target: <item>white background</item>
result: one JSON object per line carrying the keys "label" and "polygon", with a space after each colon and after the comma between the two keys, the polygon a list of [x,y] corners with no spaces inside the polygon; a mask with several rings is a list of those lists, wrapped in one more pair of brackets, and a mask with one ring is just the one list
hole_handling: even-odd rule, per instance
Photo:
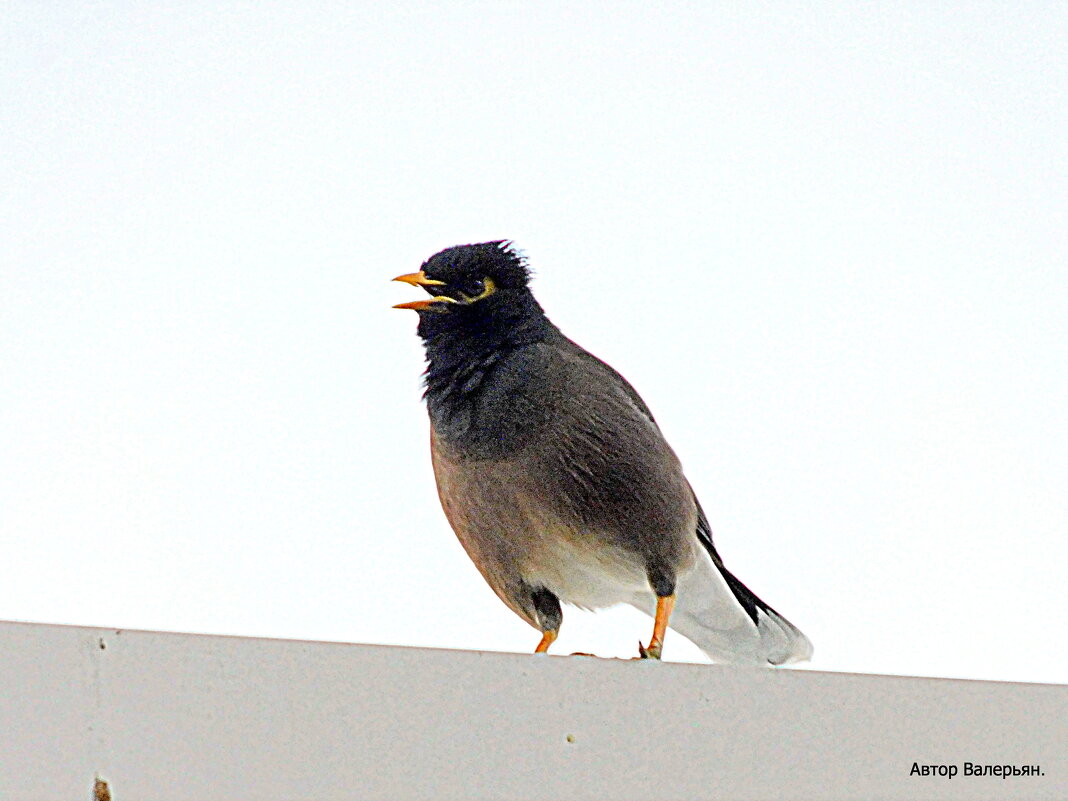
{"label": "white background", "polygon": [[[531,650],[539,637],[495,599],[460,548],[436,504],[420,392],[422,357],[413,314],[389,309],[422,293],[387,280],[451,244],[511,237],[532,259],[538,297],[561,329],[628,376],[652,408],[707,509],[727,566],[813,638],[816,669],[1068,682],[1068,370],[1068,13],[1062,3],[617,3],[161,4],[8,3],[0,24],[0,619],[484,649]],[[652,628],[647,617],[623,608],[592,614],[568,609],[558,650],[630,656]],[[665,658],[701,658],[675,634]]]}

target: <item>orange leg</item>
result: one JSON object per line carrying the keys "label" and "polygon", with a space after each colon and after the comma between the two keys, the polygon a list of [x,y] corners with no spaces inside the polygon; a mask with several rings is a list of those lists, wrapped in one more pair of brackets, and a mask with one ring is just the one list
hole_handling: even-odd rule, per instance
{"label": "orange leg", "polygon": [[653,635],[647,648],[639,643],[639,651],[642,658],[660,659],[667,627],[675,602],[675,594],[667,596],[658,596],[654,624]]}
{"label": "orange leg", "polygon": [[540,642],[536,648],[535,653],[547,653],[550,646],[558,636],[558,631],[554,630],[548,630],[543,632],[543,636]]}

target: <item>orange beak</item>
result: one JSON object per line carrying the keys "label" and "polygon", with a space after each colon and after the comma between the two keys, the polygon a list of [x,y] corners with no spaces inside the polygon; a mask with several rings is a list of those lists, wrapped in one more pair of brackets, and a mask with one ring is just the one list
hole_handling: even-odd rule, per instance
{"label": "orange beak", "polygon": [[409,309],[419,311],[424,310],[443,303],[456,303],[453,299],[445,297],[435,297],[427,299],[409,302],[394,305],[392,308],[399,309]]}
{"label": "orange beak", "polygon": [[401,275],[391,280],[402,282],[415,286],[444,286],[445,282],[428,278],[423,271]]}
{"label": "orange beak", "polygon": [[[415,286],[425,287],[432,286],[445,286],[445,282],[428,278],[423,271],[398,276],[392,280],[406,283]],[[427,309],[438,303],[455,303],[454,299],[444,296],[438,296],[426,299],[399,304],[392,307],[399,309],[409,309],[418,311]]]}

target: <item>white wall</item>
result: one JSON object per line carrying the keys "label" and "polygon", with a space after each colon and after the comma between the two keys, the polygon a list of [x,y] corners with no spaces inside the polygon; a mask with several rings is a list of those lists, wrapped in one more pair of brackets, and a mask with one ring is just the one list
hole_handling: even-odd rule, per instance
{"label": "white wall", "polygon": [[[0,632],[0,800],[88,799],[96,776],[108,783],[114,801],[222,801],[293,798],[334,799],[738,799],[1019,798],[1064,800],[1068,793],[1068,687],[926,679],[237,638],[2,623]],[[1045,775],[1013,778],[910,777],[912,763],[958,765],[965,763],[1040,765]]]}

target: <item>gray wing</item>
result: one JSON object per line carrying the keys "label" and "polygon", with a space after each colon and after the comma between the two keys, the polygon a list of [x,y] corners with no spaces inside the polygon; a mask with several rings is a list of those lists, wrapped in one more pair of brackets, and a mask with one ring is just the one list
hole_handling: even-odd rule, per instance
{"label": "gray wing", "polygon": [[539,345],[553,348],[554,379],[549,390],[553,412],[536,448],[530,450],[529,468],[556,508],[564,508],[591,533],[618,547],[641,554],[649,561],[678,567],[690,557],[692,537],[697,524],[696,503],[678,460],[640,396],[618,372],[562,336],[558,341]]}

